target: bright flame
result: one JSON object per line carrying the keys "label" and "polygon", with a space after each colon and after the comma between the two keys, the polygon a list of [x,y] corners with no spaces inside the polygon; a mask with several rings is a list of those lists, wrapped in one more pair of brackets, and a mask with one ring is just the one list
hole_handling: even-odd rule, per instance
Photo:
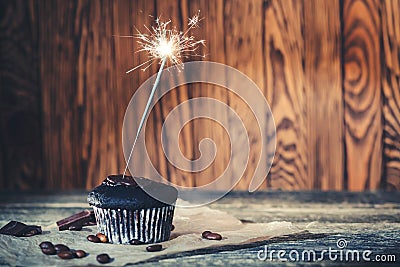
{"label": "bright flame", "polygon": [[[145,66],[142,70],[146,70],[155,60],[160,60],[160,64],[164,58],[167,58],[171,65],[177,65],[183,69],[183,65],[182,58],[185,58],[191,55],[201,56],[197,54],[198,45],[205,45],[205,40],[196,41],[194,37],[188,34],[192,29],[198,27],[200,10],[199,13],[188,20],[188,28],[185,32],[179,31],[174,27],[170,27],[171,20],[164,22],[160,21],[160,17],[156,19],[156,27],[152,27],[151,30],[145,26],[149,33],[142,33],[138,31],[136,37],[141,48],[138,52],[144,51],[149,54],[149,60],[126,72],[128,73],[140,67]],[[203,54],[201,57],[205,57]]]}
{"label": "bright flame", "polygon": [[157,48],[158,57],[160,58],[169,57],[173,54],[173,43],[169,41],[165,40],[161,40]]}

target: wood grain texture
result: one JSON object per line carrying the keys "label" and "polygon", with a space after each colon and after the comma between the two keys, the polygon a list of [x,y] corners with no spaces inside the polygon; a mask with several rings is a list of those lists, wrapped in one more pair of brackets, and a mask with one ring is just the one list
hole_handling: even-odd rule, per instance
{"label": "wood grain texture", "polygon": [[0,110],[0,161],[0,184],[1,188],[16,189],[35,189],[42,188],[45,182],[42,175],[42,169],[41,106],[41,93],[37,74],[38,58],[37,51],[38,45],[37,26],[38,18],[34,1],[0,1]]}
{"label": "wood grain texture", "polygon": [[[226,33],[224,10],[224,1],[219,0],[215,1],[190,1],[188,5],[188,16],[196,14],[200,10],[200,15],[203,19],[201,22],[201,31],[197,30],[194,34],[200,39],[206,40],[206,47],[200,47],[199,54],[206,56],[204,60],[218,62],[225,62],[227,56],[224,50],[224,37]],[[215,160],[208,168],[203,171],[193,174],[193,178],[195,182],[196,186],[205,185],[217,179],[222,175],[228,166],[230,158],[230,142],[228,133],[216,122],[207,119],[196,119],[189,125],[193,130],[193,159],[197,159],[201,156],[199,148],[200,141],[205,138],[209,138],[215,142],[217,151]],[[205,97],[215,99],[224,103],[228,102],[227,89],[209,84],[204,83],[200,84],[193,84],[188,87],[189,91],[190,98]],[[201,107],[193,104],[191,108],[192,116],[197,114],[202,109],[212,109],[211,103]],[[225,110],[221,110],[221,116],[226,123],[228,118]],[[192,60],[202,60],[197,57]],[[195,163],[192,168],[198,168]],[[227,187],[233,184],[226,184]],[[214,188],[222,190],[224,188]],[[203,73],[198,74],[203,76]]]}
{"label": "wood grain texture", "polygon": [[48,188],[71,188],[85,185],[80,174],[81,167],[80,157],[76,159],[76,147],[80,147],[83,142],[75,137],[79,135],[79,126],[82,122],[82,115],[78,113],[77,96],[77,76],[76,69],[79,46],[74,42],[75,34],[74,30],[75,14],[77,7],[77,2],[54,1],[50,2],[40,2],[38,15],[47,21],[39,24],[39,40],[40,74],[42,94],[44,148],[45,172]]}
{"label": "wood grain texture", "polygon": [[[185,186],[193,186],[193,179],[189,177],[170,164],[162,149],[162,142],[161,135],[163,124],[170,111],[179,103],[188,99],[187,92],[185,95],[186,88],[182,88],[180,89],[175,89],[166,95],[157,103],[152,112],[152,121],[149,122],[153,130],[149,129],[149,133],[153,132],[152,138],[148,138],[146,142],[146,147],[154,166],[160,175],[165,178],[178,185]],[[183,15],[186,9],[184,6],[185,1],[181,1],[180,3],[171,1],[162,1],[158,0],[155,4],[155,11],[154,16],[159,18],[164,22],[172,18],[172,22],[176,27],[178,29],[183,29],[184,18]],[[182,132],[182,137],[186,140],[186,144],[191,143],[190,138],[192,134],[189,128]],[[167,151],[179,148],[173,148],[167,145],[169,144],[163,144]],[[158,64],[151,72],[156,73],[159,66]],[[185,154],[189,153],[193,150],[186,148]],[[169,75],[165,71],[163,75]],[[157,90],[156,95],[160,95]]]}
{"label": "wood grain texture", "polygon": [[[149,59],[145,53],[136,53],[139,47],[135,39],[130,36],[154,24],[154,18],[160,16],[162,20],[171,20],[178,30],[187,30],[187,20],[200,10],[201,26],[192,33],[197,39],[206,39],[206,47],[200,47],[199,54],[205,54],[207,60],[229,65],[249,76],[259,87],[271,106],[277,130],[277,150],[271,171],[261,189],[307,190],[398,190],[400,185],[400,0],[287,0],[237,0],[193,1],[185,0],[163,1],[132,0],[22,1],[0,0],[0,164],[0,187],[10,189],[53,188],[57,189],[90,188],[100,183],[107,174],[121,173],[125,168],[121,131],[126,108],[132,96],[143,82],[157,72],[159,65],[155,63],[145,71],[124,72]],[[168,161],[161,148],[161,131],[164,121],[173,108],[191,98],[208,97],[225,102],[238,113],[247,129],[251,145],[249,164],[236,189],[247,190],[261,151],[260,135],[250,109],[238,96],[219,86],[203,83],[181,86],[172,90],[157,103],[151,113],[146,126],[146,149],[156,170],[173,183],[189,187],[206,184],[214,180],[225,171],[230,159],[229,133],[233,142],[239,137],[238,127],[230,122],[227,131],[212,120],[200,119],[192,121],[185,126],[179,136],[179,147],[188,159],[196,159],[200,156],[199,143],[204,138],[211,138],[217,146],[217,159],[206,169],[198,173],[182,171]],[[134,168],[140,167],[150,174],[150,166],[143,166],[141,157],[146,151],[137,150],[137,156],[132,159]],[[211,105],[201,107],[191,105],[186,110],[191,116],[204,109],[212,110]],[[230,174],[232,181],[241,170],[234,168]],[[144,99],[136,108],[142,111],[146,103]],[[229,121],[228,110],[221,115]],[[134,123],[140,120],[141,114],[137,114]],[[169,151],[179,148],[166,146]],[[201,59],[193,56],[188,61]]]}
{"label": "wood grain texture", "polygon": [[382,144],[381,97],[380,40],[381,24],[379,19],[380,1],[359,0],[353,1],[344,0],[343,5],[343,55],[344,61],[343,65],[344,89],[344,119],[346,150],[346,165],[348,181],[348,190],[359,190],[378,189],[382,173]]}
{"label": "wood grain texture", "polygon": [[[127,107],[128,98],[121,87],[127,81],[120,80],[120,60],[116,58],[115,45],[119,40],[113,37],[117,28],[116,23],[108,23],[113,15],[114,9],[118,3],[109,1],[91,3],[87,1],[68,2],[62,1],[55,1],[50,3],[40,3],[39,8],[40,17],[47,17],[46,22],[40,24],[40,46],[41,68],[40,76],[42,81],[43,103],[43,109],[46,173],[49,188],[59,187],[64,188],[85,187],[90,188],[98,184],[107,174],[120,172],[124,162],[122,157],[121,132],[123,116],[119,106]],[[125,13],[130,18],[131,14]]]}
{"label": "wood grain texture", "polygon": [[343,130],[342,80],[341,71],[340,5],[338,0],[329,1],[307,0],[304,3],[304,59],[305,91],[307,95],[307,115],[308,157],[307,161],[308,173],[308,178],[312,184],[310,188],[326,190],[343,190],[344,161]]}
{"label": "wood grain texture", "polygon": [[312,182],[307,176],[307,141],[307,100],[305,90],[305,82],[302,68],[304,44],[302,35],[303,15],[303,7],[300,1],[264,1],[264,23],[265,35],[264,39],[265,49],[266,83],[267,98],[272,109],[277,131],[277,144],[275,158],[271,170],[271,179],[268,183],[270,188],[291,189],[312,189]]}
{"label": "wood grain texture", "polygon": [[[263,29],[264,25],[263,16],[263,2],[259,0],[244,1],[236,0],[225,2],[224,15],[225,19],[224,23],[225,27],[225,47],[226,59],[225,64],[233,67],[241,71],[251,79],[252,79],[259,88],[264,88],[263,47]],[[260,157],[262,139],[259,131],[257,122],[250,108],[254,109],[258,107],[248,107],[239,96],[229,92],[228,97],[229,105],[240,117],[247,130],[247,134],[250,145],[250,149],[247,167],[235,189],[247,190],[252,177]],[[229,132],[232,142],[239,138],[238,125],[230,124]],[[241,164],[236,163],[237,167],[233,169],[232,178],[238,177],[242,171],[239,168]],[[231,162],[238,162],[237,155],[231,154]],[[265,168],[266,162],[261,162],[262,168]],[[263,187],[266,188],[265,182]]]}
{"label": "wood grain texture", "polygon": [[400,190],[400,25],[400,1],[396,0],[388,0],[382,2],[382,23],[383,65],[382,83],[383,89],[383,117],[384,121],[383,134],[384,165],[382,186],[389,190]]}
{"label": "wood grain texture", "polygon": [[[117,35],[126,36],[132,36],[127,38],[119,37],[114,38],[121,44],[118,50],[118,60],[122,67],[118,75],[122,80],[122,84],[118,86],[120,94],[121,103],[125,102],[124,109],[118,108],[120,112],[118,119],[121,123],[124,117],[126,108],[128,103],[141,84],[157,71],[157,65],[156,63],[146,71],[139,70],[126,74],[124,73],[148,59],[146,53],[137,53],[139,47],[136,41],[133,37],[136,33],[136,29],[142,32],[146,32],[145,25],[154,25],[154,18],[156,11],[155,3],[151,1],[144,1],[128,1],[122,2],[118,1],[118,8],[115,13],[114,17],[118,16],[118,29],[116,29]],[[142,164],[142,159],[139,157],[134,157],[131,159],[133,171],[137,168],[141,168],[146,174],[150,172],[150,167],[146,165]],[[155,131],[152,127],[154,118],[148,120],[148,125],[145,131],[141,131],[145,136],[154,139]],[[151,149],[157,147],[150,142],[151,147],[148,150],[150,157],[159,150]],[[140,147],[136,147],[134,152],[140,155],[144,155],[145,151],[142,151]],[[141,111],[145,108],[146,102],[144,99],[137,108]],[[120,159],[123,163],[118,172],[122,173],[125,166],[126,159]],[[134,114],[139,116],[134,119],[139,122],[142,114]],[[136,132],[136,128],[132,130],[132,135]],[[148,118],[152,118],[154,111]],[[120,13],[124,16],[119,17]]]}

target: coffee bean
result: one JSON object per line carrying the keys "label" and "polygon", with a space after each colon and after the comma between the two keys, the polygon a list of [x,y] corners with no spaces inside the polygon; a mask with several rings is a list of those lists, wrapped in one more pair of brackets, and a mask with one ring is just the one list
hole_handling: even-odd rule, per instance
{"label": "coffee bean", "polygon": [[172,223],[171,226],[171,231],[174,231],[175,227]]}
{"label": "coffee bean", "polygon": [[78,231],[82,230],[82,225],[72,225],[68,227],[68,230],[73,231]]}
{"label": "coffee bean", "polygon": [[206,234],[205,238],[209,240],[221,240],[222,238],[222,236],[220,234],[216,233],[209,233],[207,234]]}
{"label": "coffee bean", "polygon": [[76,250],[75,253],[75,257],[77,258],[81,258],[86,257],[87,253],[85,251],[81,250]]}
{"label": "coffee bean", "polygon": [[111,259],[108,254],[100,254],[98,255],[97,255],[96,259],[98,262],[103,264],[108,263],[112,260]]}
{"label": "coffee bean", "polygon": [[102,241],[99,239],[100,238],[94,235],[89,235],[88,237],[87,235],[87,240],[91,242],[98,243],[99,243]]}
{"label": "coffee bean", "polygon": [[207,235],[213,233],[210,231],[205,231],[202,233],[202,237],[205,238],[207,238]]}
{"label": "coffee bean", "polygon": [[45,242],[41,242],[39,245],[39,246],[41,249],[50,248],[54,248],[54,246],[51,242],[47,241],[43,241]]}
{"label": "coffee bean", "polygon": [[146,250],[149,252],[154,252],[161,251],[162,247],[162,245],[158,244],[154,244],[156,245],[151,245],[146,247]]}
{"label": "coffee bean", "polygon": [[55,249],[58,255],[59,252],[68,251],[70,250],[69,247],[66,246],[66,245],[60,244],[58,244],[54,246]]}
{"label": "coffee bean", "polygon": [[44,248],[40,249],[43,251],[41,252],[47,255],[53,255],[57,254],[56,250],[55,250],[54,246],[52,247]]}
{"label": "coffee bean", "polygon": [[62,251],[58,253],[57,256],[63,259],[70,259],[74,258],[74,253],[70,251]]}
{"label": "coffee bean", "polygon": [[131,239],[129,242],[129,244],[134,245],[139,245],[143,244],[143,242],[137,239]]}
{"label": "coffee bean", "polygon": [[97,233],[96,235],[100,240],[102,243],[107,243],[108,241],[108,240],[107,236],[101,233]]}

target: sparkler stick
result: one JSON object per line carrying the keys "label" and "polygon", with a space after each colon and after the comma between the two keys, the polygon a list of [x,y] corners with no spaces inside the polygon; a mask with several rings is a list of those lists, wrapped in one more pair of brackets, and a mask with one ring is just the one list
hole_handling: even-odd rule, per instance
{"label": "sparkler stick", "polygon": [[180,65],[183,69],[182,57],[186,57],[190,55],[197,55],[196,50],[200,44],[204,45],[205,41],[203,40],[195,41],[194,37],[188,35],[189,31],[193,28],[198,26],[199,18],[199,11],[198,14],[189,19],[188,28],[185,32],[178,32],[175,28],[169,29],[167,28],[171,21],[161,22],[159,18],[156,19],[157,27],[152,27],[152,31],[146,27],[149,33],[149,34],[138,32],[137,36],[139,45],[143,48],[137,52],[143,51],[148,52],[150,59],[125,73],[128,73],[147,64],[149,64],[141,70],[146,70],[155,60],[160,59],[161,64],[144,111],[138,128],[136,134],[126,165],[123,175],[124,177],[128,168],[136,143],[142,129],[157,87],[160,81],[160,78],[168,58],[172,65]]}
{"label": "sparkler stick", "polygon": [[165,56],[162,60],[160,68],[156,77],[156,79],[151,91],[150,95],[148,100],[144,111],[135,137],[134,142],[131,149],[127,162],[123,175],[123,178],[125,175],[130,161],[137,141],[139,136],[149,109],[152,100],[154,96],[155,91],[159,83],[161,75],[162,72],[167,59]]}

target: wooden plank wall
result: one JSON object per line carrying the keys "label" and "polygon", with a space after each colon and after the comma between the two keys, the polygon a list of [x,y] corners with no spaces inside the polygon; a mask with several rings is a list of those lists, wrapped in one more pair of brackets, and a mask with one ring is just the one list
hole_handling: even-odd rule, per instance
{"label": "wooden plank wall", "polygon": [[[207,60],[226,64],[236,68],[247,75],[259,86],[271,106],[277,129],[277,149],[271,172],[260,189],[306,190],[398,190],[400,186],[400,0],[266,0],[164,1],[128,0],[78,1],[0,0],[0,189],[56,189],[91,188],[101,182],[107,174],[121,173],[125,165],[122,149],[121,131],[124,113],[131,97],[140,84],[157,71],[157,64],[145,71],[124,72],[146,60],[146,55],[134,53],[138,48],[134,39],[117,37],[135,34],[135,27],[142,31],[159,15],[185,30],[187,18],[200,11],[204,20],[194,34],[208,43],[200,52],[207,54]],[[205,184],[221,174],[229,160],[229,143],[224,129],[214,122],[204,119],[191,122],[181,131],[180,142],[183,154],[192,160],[199,157],[198,142],[208,136],[216,142],[218,150],[216,163],[202,173],[192,174],[177,169],[168,162],[162,153],[160,139],[161,125],[170,111],[178,104],[190,98],[206,96],[223,101],[236,110],[248,127],[255,121],[247,106],[235,95],[213,85],[193,84],[176,88],[165,96],[154,108],[147,125],[146,144],[151,160],[159,172],[177,184],[189,186]],[[249,165],[236,189],[246,190],[259,155],[260,144],[256,132],[249,128],[252,144]]]}
{"label": "wooden plank wall", "polygon": [[41,90],[38,69],[39,71],[38,37],[39,31],[37,26],[39,22],[36,12],[36,7],[33,2],[23,1],[0,1],[0,130],[0,188],[5,189],[29,189],[33,187],[42,188],[47,182],[43,173],[43,143],[42,130]]}

